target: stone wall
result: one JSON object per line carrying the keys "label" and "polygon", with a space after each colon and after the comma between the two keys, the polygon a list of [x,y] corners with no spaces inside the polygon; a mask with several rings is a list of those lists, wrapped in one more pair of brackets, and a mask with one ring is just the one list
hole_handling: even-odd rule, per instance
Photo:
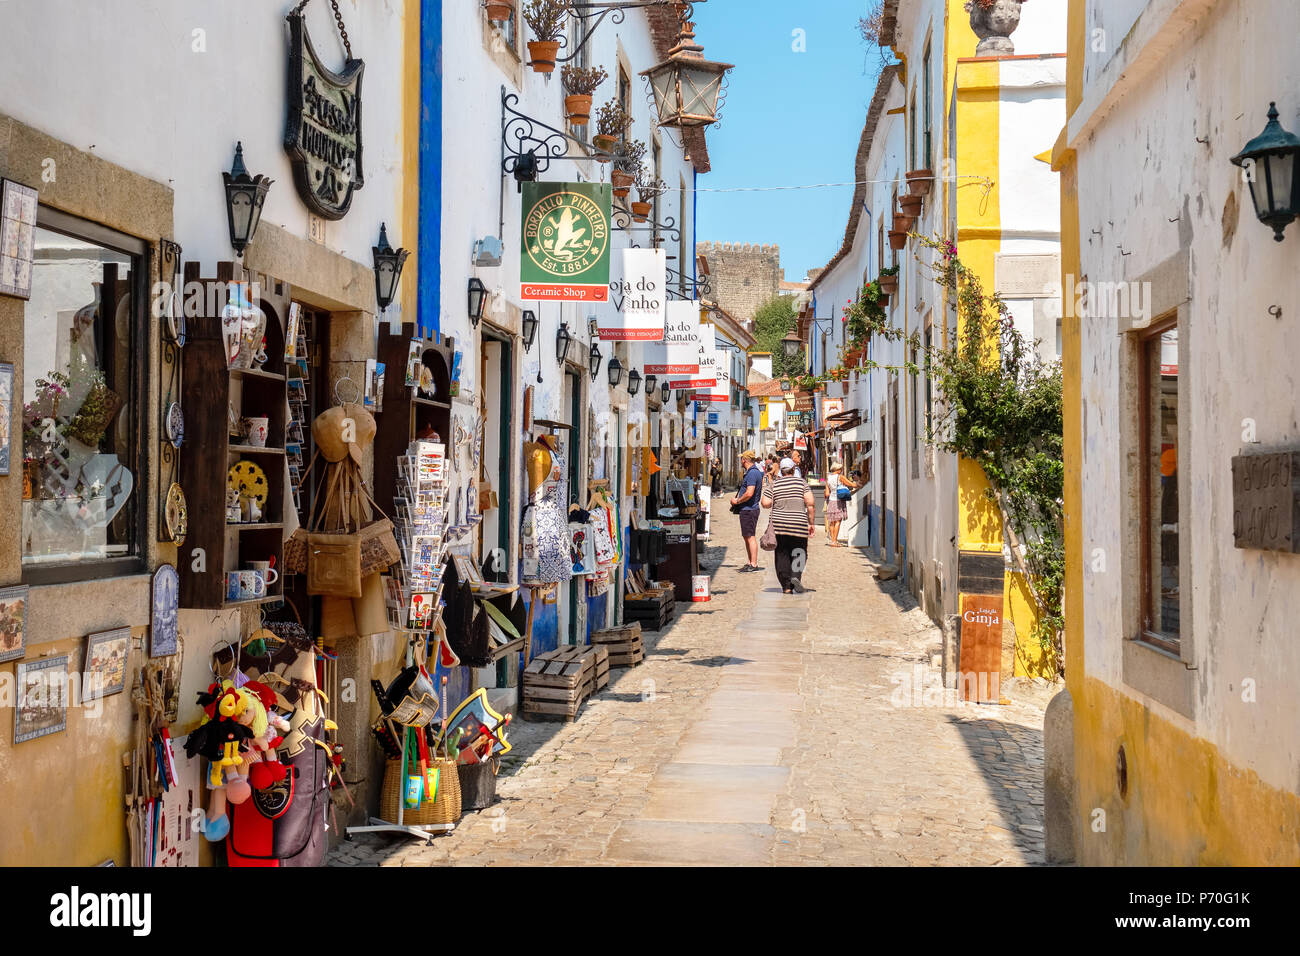
{"label": "stone wall", "polygon": [[704,255],[708,261],[713,297],[721,307],[737,319],[752,320],[757,309],[770,299],[778,295],[785,271],[780,266],[779,246],[774,244],[702,242],[697,244],[697,255]]}

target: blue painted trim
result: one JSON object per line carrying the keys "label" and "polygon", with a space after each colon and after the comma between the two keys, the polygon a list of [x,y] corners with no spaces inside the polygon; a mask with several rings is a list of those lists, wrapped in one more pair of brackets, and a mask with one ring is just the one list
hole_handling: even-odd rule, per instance
{"label": "blue painted trim", "polygon": [[421,58],[419,136],[419,236],[418,240],[419,290],[417,313],[418,326],[422,335],[437,335],[440,331],[441,228],[443,154],[443,76],[442,43],[443,25],[442,0],[421,0],[420,39]]}
{"label": "blue painted trim", "polygon": [[697,238],[698,206],[698,178],[699,174],[698,169],[693,167],[692,200],[691,246],[692,254],[692,279],[695,296],[698,297],[698,259],[695,253]]}

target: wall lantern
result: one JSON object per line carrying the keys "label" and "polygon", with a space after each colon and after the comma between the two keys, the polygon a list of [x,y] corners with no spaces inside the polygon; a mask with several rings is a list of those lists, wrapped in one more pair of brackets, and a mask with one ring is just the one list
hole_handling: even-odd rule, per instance
{"label": "wall lantern", "polygon": [[611,387],[616,387],[621,383],[623,367],[617,356],[613,356],[610,360],[607,366],[608,380]]}
{"label": "wall lantern", "polygon": [[532,310],[523,310],[522,315],[522,337],[525,351],[528,352],[535,340],[538,323],[536,315]]}
{"label": "wall lantern", "polygon": [[1258,219],[1273,229],[1275,242],[1282,242],[1284,228],[1300,214],[1300,178],[1297,167],[1300,156],[1300,138],[1283,128],[1278,121],[1279,115],[1274,101],[1268,112],[1269,121],[1261,134],[1248,142],[1240,153],[1231,159],[1232,163],[1245,169]]}
{"label": "wall lantern", "polygon": [[629,371],[627,389],[629,396],[635,396],[639,390],[642,379],[641,373],[634,368]]}
{"label": "wall lantern", "polygon": [[378,309],[382,312],[394,300],[397,288],[408,251],[400,248],[395,250],[391,247],[386,232],[386,224],[381,223],[381,229],[378,245],[372,247],[373,265]]}
{"label": "wall lantern", "polygon": [[561,366],[566,362],[572,338],[566,323],[562,322],[557,332],[556,347],[557,361]]}
{"label": "wall lantern", "polygon": [[468,315],[473,327],[477,327],[483,315],[487,292],[485,285],[477,276],[468,279]]}
{"label": "wall lantern", "polygon": [[537,182],[540,170],[537,156],[532,150],[520,154],[516,157],[513,169],[513,175],[518,185],[518,190],[522,192],[522,182]]}
{"label": "wall lantern", "polygon": [[267,192],[273,180],[261,175],[254,177],[250,176],[244,164],[242,152],[242,142],[238,142],[231,170],[222,174],[225,186],[230,240],[237,256],[242,256],[246,247],[252,240],[259,222]]}
{"label": "wall lantern", "polygon": [[592,380],[594,381],[598,375],[603,356],[600,350],[597,342],[593,342],[590,347],[589,354],[589,367]]}
{"label": "wall lantern", "polygon": [[653,374],[647,374],[644,379],[647,396],[655,391],[657,383],[657,375]]}
{"label": "wall lantern", "polygon": [[782,340],[782,345],[784,354],[787,359],[795,359],[803,345],[795,330],[792,329]]}
{"label": "wall lantern", "polygon": [[669,385],[666,381],[661,388],[661,401],[666,404],[670,398],[671,390]]}
{"label": "wall lantern", "polygon": [[667,60],[641,73],[649,82],[660,126],[678,128],[706,127],[718,122],[718,107],[723,77],[734,65],[705,60],[702,55],[703,47],[695,42],[691,5],[687,3],[681,6],[680,24],[677,44],[669,51]]}

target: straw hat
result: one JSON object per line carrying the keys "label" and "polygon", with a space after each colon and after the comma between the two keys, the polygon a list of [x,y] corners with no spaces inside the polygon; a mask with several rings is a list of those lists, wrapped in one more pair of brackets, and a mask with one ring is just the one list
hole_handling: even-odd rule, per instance
{"label": "straw hat", "polygon": [[[377,429],[375,419],[363,406],[353,403],[347,403],[331,408],[317,416],[312,425],[313,438],[322,456],[329,462],[340,461],[349,454],[359,466],[362,461],[362,449],[371,444]],[[345,436],[350,437],[351,441],[345,440]]]}

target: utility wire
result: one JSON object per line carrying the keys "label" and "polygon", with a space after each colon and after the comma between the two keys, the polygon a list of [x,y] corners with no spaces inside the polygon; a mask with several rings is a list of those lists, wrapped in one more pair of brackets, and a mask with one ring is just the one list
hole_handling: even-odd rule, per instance
{"label": "utility wire", "polygon": [[[895,179],[849,182],[808,184],[798,185],[764,186],[728,187],[711,188],[707,187],[696,188],[694,192],[711,193],[757,192],[800,190],[808,189],[844,187],[867,185],[894,184]],[[965,179],[978,180],[991,188],[993,181],[987,177],[972,174],[952,177],[954,179]]]}

